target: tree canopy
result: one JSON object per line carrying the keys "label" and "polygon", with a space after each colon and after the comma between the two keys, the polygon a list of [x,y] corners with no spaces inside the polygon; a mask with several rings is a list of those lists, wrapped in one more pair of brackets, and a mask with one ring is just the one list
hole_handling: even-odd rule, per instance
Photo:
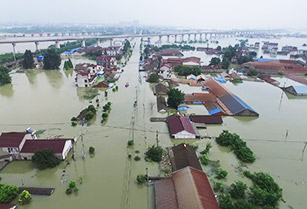
{"label": "tree canopy", "polygon": [[214,58],[211,58],[209,66],[210,65],[216,65],[220,63],[221,62],[220,58],[216,57],[212,57]]}
{"label": "tree canopy", "polygon": [[32,157],[32,161],[38,168],[42,170],[47,168],[51,168],[55,167],[60,164],[60,160],[55,157],[54,152],[54,151],[50,149],[46,149],[41,151],[36,151]]}
{"label": "tree canopy", "polygon": [[23,62],[22,64],[24,69],[32,69],[33,67],[34,62],[32,52],[30,50],[26,50],[23,57]]}
{"label": "tree canopy", "polygon": [[172,88],[172,90],[171,88],[169,92],[168,90],[168,97],[167,102],[168,106],[173,108],[177,109],[178,105],[182,104],[184,101],[184,94],[181,90],[174,88]]}
{"label": "tree canopy", "polygon": [[13,201],[18,195],[18,188],[17,186],[5,185],[0,185],[0,203],[3,204],[7,204],[12,202],[10,201]]}
{"label": "tree canopy", "polygon": [[44,69],[50,70],[54,69],[58,69],[61,63],[61,61],[60,54],[55,51],[57,50],[50,48],[52,49],[48,49],[44,55],[44,59],[43,61],[44,65]]}
{"label": "tree canopy", "polygon": [[178,73],[181,76],[186,76],[192,74],[196,76],[200,75],[201,73],[201,71],[199,67],[197,66],[189,66],[177,65],[174,69],[174,71]]}
{"label": "tree canopy", "polygon": [[151,83],[157,83],[159,80],[159,75],[155,73],[153,73],[149,75],[149,77],[148,82]]}
{"label": "tree canopy", "polygon": [[157,146],[153,145],[152,146],[148,148],[146,153],[145,154],[147,159],[148,159],[155,162],[160,162],[162,160],[162,156],[164,152],[163,148],[161,146]]}
{"label": "tree canopy", "polygon": [[21,205],[28,204],[31,200],[32,198],[30,193],[26,190],[25,190],[20,194],[19,199],[20,200],[18,200]]}
{"label": "tree canopy", "polygon": [[11,76],[9,74],[10,70],[7,68],[3,66],[0,66],[0,86],[6,84],[11,83]]}

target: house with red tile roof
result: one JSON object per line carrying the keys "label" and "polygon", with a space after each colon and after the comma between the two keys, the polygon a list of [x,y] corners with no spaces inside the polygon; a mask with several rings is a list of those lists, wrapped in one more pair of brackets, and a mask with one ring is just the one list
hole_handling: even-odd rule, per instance
{"label": "house with red tile roof", "polygon": [[199,137],[196,128],[194,128],[191,122],[186,118],[182,116],[177,115],[173,115],[167,118],[167,119],[170,135],[173,137],[177,139],[190,138],[195,138]]}
{"label": "house with red tile roof", "polygon": [[0,209],[13,209],[17,208],[17,206],[13,204],[0,204]]}
{"label": "house with red tile roof", "polygon": [[164,179],[154,182],[154,186],[155,204],[156,209],[220,209],[207,177],[205,173],[200,170],[190,167],[186,167],[173,173],[172,177]]}
{"label": "house with red tile roof", "polygon": [[0,136],[0,147],[4,151],[13,156],[13,158],[23,160],[30,160],[36,151],[41,151],[45,149],[50,149],[54,151],[55,155],[58,159],[64,160],[72,147],[72,143],[73,139],[34,139],[30,133],[24,132],[9,132],[7,133],[2,133]]}

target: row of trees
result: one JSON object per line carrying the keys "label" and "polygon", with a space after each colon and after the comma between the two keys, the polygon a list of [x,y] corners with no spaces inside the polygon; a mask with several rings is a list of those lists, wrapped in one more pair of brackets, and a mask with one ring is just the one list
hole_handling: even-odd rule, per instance
{"label": "row of trees", "polygon": [[186,76],[192,74],[196,76],[200,75],[201,73],[201,69],[197,66],[189,66],[177,65],[174,69],[175,73],[176,72],[181,76]]}
{"label": "row of trees", "polygon": [[184,51],[184,50],[189,51],[194,51],[195,49],[195,47],[194,46],[186,45],[180,45],[172,44],[170,45],[163,45],[160,47],[154,46],[153,50],[154,49],[156,51],[158,51],[168,49],[176,49]]}
{"label": "row of trees", "polygon": [[240,137],[240,136],[234,133],[233,134],[225,130],[216,138],[217,145],[218,144],[222,146],[229,147],[230,147],[231,150],[233,150],[238,159],[246,163],[253,163],[255,160],[254,154],[252,151]]}

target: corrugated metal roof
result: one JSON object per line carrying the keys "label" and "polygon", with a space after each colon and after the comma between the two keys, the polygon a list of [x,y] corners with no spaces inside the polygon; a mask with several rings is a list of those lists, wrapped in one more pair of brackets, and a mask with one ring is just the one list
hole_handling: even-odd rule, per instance
{"label": "corrugated metal roof", "polygon": [[222,118],[221,116],[205,115],[192,115],[191,117],[190,115],[190,120],[191,118],[192,122],[197,123],[214,124],[222,124],[223,122]]}
{"label": "corrugated metal roof", "polygon": [[31,136],[32,135],[26,132],[9,132],[7,133],[2,133],[0,136],[0,147],[5,147],[3,148],[12,147],[19,147],[26,134],[27,135]]}
{"label": "corrugated metal roof", "polygon": [[303,86],[293,86],[294,89],[298,95],[307,95],[307,86],[305,85],[301,85]]}
{"label": "corrugated metal roof", "polygon": [[251,111],[256,113],[256,111],[254,110],[238,97],[236,95],[230,94],[226,94],[220,97],[219,98],[231,112],[235,115],[247,109]]}
{"label": "corrugated metal roof", "polygon": [[50,149],[54,151],[54,153],[62,153],[66,142],[69,139],[58,139],[56,140],[26,140],[26,141],[21,151],[21,153],[34,153],[37,151],[41,151],[45,149]]}

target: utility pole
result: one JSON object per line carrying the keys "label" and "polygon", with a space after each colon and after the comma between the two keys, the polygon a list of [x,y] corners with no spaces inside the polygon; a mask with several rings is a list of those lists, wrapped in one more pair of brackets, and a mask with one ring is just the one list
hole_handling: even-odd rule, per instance
{"label": "utility pole", "polygon": [[304,145],[302,152],[302,157],[301,161],[303,161],[304,157],[304,153],[307,146],[307,142],[305,142]]}
{"label": "utility pole", "polygon": [[157,148],[159,145],[158,132],[157,130],[156,132],[156,140]]}

